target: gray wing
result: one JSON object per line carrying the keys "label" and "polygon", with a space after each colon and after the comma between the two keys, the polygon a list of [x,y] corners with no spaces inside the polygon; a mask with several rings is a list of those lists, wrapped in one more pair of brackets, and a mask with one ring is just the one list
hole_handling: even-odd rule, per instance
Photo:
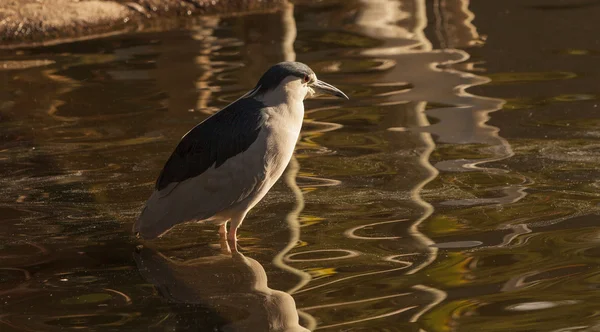
{"label": "gray wing", "polygon": [[266,122],[262,111],[265,105],[251,98],[239,100],[215,114],[197,126],[185,135],[165,165],[157,181],[155,190],[134,226],[134,232],[138,232],[145,238],[153,238],[162,234],[175,225],[187,221],[208,219],[242,201],[261,187],[265,177],[264,157],[266,152],[265,140],[260,138],[262,125]]}
{"label": "gray wing", "polygon": [[265,120],[263,113],[264,104],[252,98],[243,98],[228,106],[199,124],[184,136],[166,163],[156,183],[156,189],[161,190],[174,182],[181,182],[187,179],[201,174],[214,165],[218,168],[227,160],[236,155],[247,150],[255,141]]}

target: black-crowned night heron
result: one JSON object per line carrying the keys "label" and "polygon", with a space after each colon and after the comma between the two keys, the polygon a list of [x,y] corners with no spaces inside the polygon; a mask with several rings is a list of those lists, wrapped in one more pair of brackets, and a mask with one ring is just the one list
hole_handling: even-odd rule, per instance
{"label": "black-crowned night heron", "polygon": [[[280,177],[290,160],[302,126],[304,111],[303,99],[321,93],[349,99],[343,92],[331,85],[317,79],[316,75],[307,65],[297,62],[283,62],[273,66],[265,72],[253,89],[231,104],[208,118],[188,132],[182,139],[166,163],[155,185],[155,189],[134,226],[134,232],[146,239],[156,238],[177,224],[190,221],[204,222],[220,225],[219,232],[223,237],[227,234],[227,242],[236,251],[236,232],[249,210],[257,204]],[[225,225],[229,220],[230,225],[228,235]]]}

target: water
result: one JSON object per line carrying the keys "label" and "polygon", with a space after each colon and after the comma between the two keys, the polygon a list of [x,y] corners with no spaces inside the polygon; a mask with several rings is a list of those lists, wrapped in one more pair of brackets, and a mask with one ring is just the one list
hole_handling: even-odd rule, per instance
{"label": "water", "polygon": [[[0,321],[2,331],[98,330],[207,331],[245,328],[251,331],[278,330],[385,331],[600,331],[600,226],[599,222],[600,102],[600,42],[596,22],[600,9],[594,1],[374,1],[303,2],[276,12],[232,17],[210,17],[184,21],[179,27],[39,48],[0,52]],[[283,59],[307,62],[321,78],[343,89],[352,99],[347,102],[324,98],[307,101],[306,120],[296,154],[283,178],[247,218],[239,233],[243,256],[219,257],[217,229],[195,225],[180,226],[163,238],[140,249],[130,234],[131,225],[149,194],[157,174],[180,137],[194,125],[251,88],[260,74],[270,65]]]}

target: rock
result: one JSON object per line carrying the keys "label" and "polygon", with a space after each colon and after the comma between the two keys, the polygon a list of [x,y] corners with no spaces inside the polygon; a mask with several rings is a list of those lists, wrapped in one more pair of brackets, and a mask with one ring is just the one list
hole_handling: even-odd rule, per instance
{"label": "rock", "polygon": [[0,48],[10,48],[43,45],[65,42],[74,40],[91,38],[141,29],[147,21],[162,17],[185,16],[213,14],[230,14],[251,11],[271,10],[276,9],[288,0],[134,0],[130,1],[118,0],[114,1],[92,0],[0,0]]}

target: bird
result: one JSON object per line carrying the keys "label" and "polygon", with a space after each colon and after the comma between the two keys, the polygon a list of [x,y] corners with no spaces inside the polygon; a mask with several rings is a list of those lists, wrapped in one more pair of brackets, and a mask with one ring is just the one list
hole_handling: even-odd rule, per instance
{"label": "bird", "polygon": [[319,79],[310,67],[300,62],[280,62],[269,68],[260,78],[254,88],[229,105],[205,119],[184,135],[166,162],[156,181],[154,190],[134,224],[133,231],[137,237],[150,240],[161,236],[178,224],[189,222],[205,223],[219,226],[219,233],[225,243],[237,253],[237,231],[248,213],[266,194],[281,176],[292,157],[302,126],[304,114],[304,100],[320,94],[326,94],[349,100],[347,95],[339,89]]}

